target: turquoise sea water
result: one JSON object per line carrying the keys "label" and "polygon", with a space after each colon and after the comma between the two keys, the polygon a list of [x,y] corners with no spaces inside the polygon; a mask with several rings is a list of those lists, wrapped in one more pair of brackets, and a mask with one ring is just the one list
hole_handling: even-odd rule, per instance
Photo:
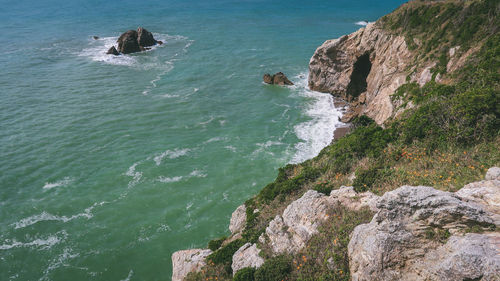
{"label": "turquoise sea water", "polygon": [[[0,280],[169,280],[171,275],[171,255],[174,251],[194,247],[204,247],[209,240],[226,234],[231,212],[275,177],[277,168],[291,162],[299,162],[314,156],[331,141],[339,114],[328,95],[307,91],[306,86],[308,60],[323,41],[357,30],[357,21],[374,20],[395,8],[404,1],[297,1],[175,0],[113,1],[3,1],[0,13],[1,41],[0,54]],[[140,26],[147,28],[166,44],[144,53],[114,58],[103,54],[122,32]],[[263,85],[261,81],[263,73],[284,71],[296,85],[288,88]],[[102,38],[93,41],[93,34]]]}

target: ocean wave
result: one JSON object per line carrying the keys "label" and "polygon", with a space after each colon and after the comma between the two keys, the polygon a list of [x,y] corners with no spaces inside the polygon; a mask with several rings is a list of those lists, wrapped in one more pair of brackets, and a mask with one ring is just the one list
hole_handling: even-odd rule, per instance
{"label": "ocean wave", "polygon": [[20,242],[14,239],[12,240],[6,239],[8,240],[4,241],[8,243],[0,245],[0,250],[8,250],[13,248],[26,247],[33,247],[43,249],[48,249],[62,241],[67,238],[67,234],[65,231],[61,231],[53,235],[51,235],[45,238],[39,238],[29,242]]}
{"label": "ocean wave", "polygon": [[302,141],[295,145],[296,152],[289,163],[299,163],[316,156],[326,146],[332,142],[335,127],[344,124],[339,121],[339,117],[343,114],[334,107],[333,98],[330,94],[316,92],[308,89],[307,82],[307,74],[303,73],[294,78],[298,80],[293,87],[298,90],[300,95],[311,99],[304,112],[311,120],[299,124],[294,127],[295,135]]}
{"label": "ocean wave", "polygon": [[185,176],[180,176],[168,177],[162,176],[158,177],[157,181],[164,183],[169,183],[178,182],[184,179],[187,179],[195,177],[198,178],[203,178],[208,176],[207,174],[200,170],[193,170],[191,173]]}
{"label": "ocean wave", "polygon": [[85,209],[84,212],[75,215],[69,216],[60,216],[54,215],[44,211],[42,213],[25,218],[13,224],[15,229],[25,228],[26,227],[37,223],[43,221],[60,221],[65,223],[78,218],[85,218],[89,219],[93,217],[92,210],[97,206],[101,206],[108,202],[104,201],[99,203],[95,203],[91,206]]}
{"label": "ocean wave", "polygon": [[130,166],[129,168],[125,174],[126,175],[133,178],[130,182],[129,180],[128,186],[129,188],[134,186],[141,180],[142,176],[142,172],[140,172],[136,171],[136,167],[142,162],[137,162]]}
{"label": "ocean wave", "polygon": [[185,155],[190,152],[190,149],[186,149],[181,149],[167,150],[156,156],[153,159],[155,162],[157,166],[161,164],[162,160],[166,157],[170,159],[174,159]]}
{"label": "ocean wave", "polygon": [[368,25],[369,22],[365,21],[359,21],[354,24],[361,26],[365,26]]}
{"label": "ocean wave", "polygon": [[54,183],[46,182],[42,189],[48,190],[57,187],[66,186],[73,182],[75,180],[69,177],[65,177],[65,178],[59,181],[53,182]]}

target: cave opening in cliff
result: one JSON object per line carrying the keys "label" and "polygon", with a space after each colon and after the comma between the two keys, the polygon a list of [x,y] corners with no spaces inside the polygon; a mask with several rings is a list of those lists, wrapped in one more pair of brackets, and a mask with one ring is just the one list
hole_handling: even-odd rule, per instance
{"label": "cave opening in cliff", "polygon": [[370,61],[370,53],[365,53],[358,58],[354,64],[352,73],[350,78],[351,78],[346,91],[347,96],[350,97],[356,98],[362,93],[366,91],[367,87],[367,80],[366,82],[367,77],[370,72],[372,65]]}

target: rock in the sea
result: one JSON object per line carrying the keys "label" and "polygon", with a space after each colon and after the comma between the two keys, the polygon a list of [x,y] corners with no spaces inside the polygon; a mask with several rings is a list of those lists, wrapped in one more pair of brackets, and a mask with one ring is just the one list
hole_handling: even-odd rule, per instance
{"label": "rock in the sea", "polygon": [[205,258],[213,252],[208,249],[192,249],[188,250],[178,251],[172,254],[172,264],[173,266],[172,281],[181,281],[191,272],[196,272],[200,271],[202,267],[206,265]]}
{"label": "rock in the sea", "polygon": [[[350,272],[353,280],[480,280],[499,280],[494,277],[500,270],[500,259],[498,255],[500,248],[500,238],[498,233],[482,234],[463,234],[467,228],[489,229],[494,223],[493,214],[479,204],[462,200],[457,194],[435,190],[431,187],[421,186],[404,186],[382,195],[377,204],[378,211],[370,223],[357,226],[352,233],[348,248]],[[445,244],[440,240],[448,238]]]}
{"label": "rock in the sea", "polygon": [[154,45],[158,43],[157,42],[154,38],[151,32],[150,32],[142,27],[140,27],[137,29],[137,33],[138,35],[137,40],[140,46],[145,47],[149,47]]}
{"label": "rock in the sea", "polygon": [[158,40],[157,43],[158,45],[162,45],[163,43],[163,41]]}
{"label": "rock in the sea", "polygon": [[133,30],[129,30],[121,35],[117,40],[118,44],[118,50],[120,53],[127,54],[136,52],[140,52],[141,50],[137,40],[137,31]]}
{"label": "rock in the sea", "polygon": [[116,46],[112,46],[107,52],[106,54],[119,55],[119,53],[115,47]]}
{"label": "rock in the sea", "polygon": [[151,48],[147,48],[154,45],[158,43],[153,37],[152,33],[141,27],[136,30],[130,30],[122,34],[117,40],[118,44],[118,51],[121,53],[126,54],[148,50]]}
{"label": "rock in the sea", "polygon": [[281,72],[279,72],[273,75],[268,74],[264,74],[263,79],[264,82],[268,84],[283,85],[294,85],[286,76],[286,75]]}
{"label": "rock in the sea", "polygon": [[229,229],[233,235],[234,234],[235,234],[242,231],[244,229],[246,222],[246,208],[244,204],[242,204],[233,212],[230,220]]}
{"label": "rock in the sea", "polygon": [[91,37],[95,40],[98,40],[100,38],[97,36],[93,36]]}
{"label": "rock in the sea", "polygon": [[237,250],[233,256],[232,261],[232,269],[234,274],[239,270],[246,267],[252,267],[257,268],[261,266],[264,262],[264,260],[259,254],[261,250],[257,248],[256,244],[247,243],[241,247]]}

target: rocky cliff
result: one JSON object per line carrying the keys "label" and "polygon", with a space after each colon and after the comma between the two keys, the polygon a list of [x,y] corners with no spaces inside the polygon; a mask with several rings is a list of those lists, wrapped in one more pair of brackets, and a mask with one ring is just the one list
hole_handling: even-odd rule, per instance
{"label": "rocky cliff", "polygon": [[[295,253],[303,249],[313,236],[318,233],[319,226],[328,219],[329,210],[337,206],[341,206],[352,211],[367,207],[376,213],[370,223],[357,226],[352,233],[348,247],[349,268],[353,280],[500,280],[500,217],[500,168],[495,167],[488,170],[485,180],[468,184],[455,193],[441,191],[425,186],[404,186],[378,197],[370,192],[357,193],[352,187],[342,187],[337,190],[333,190],[329,196],[310,190],[297,200],[291,203],[283,212],[271,221],[257,243],[246,243],[237,250],[232,257],[232,273],[247,267],[258,268],[264,264],[260,248],[269,249],[272,257],[285,252]],[[199,271],[206,263],[204,259],[210,254],[210,250],[195,249],[176,252],[172,257],[174,268],[173,281],[181,280],[190,272]],[[240,221],[244,214],[239,207],[235,212],[232,221]]]}

